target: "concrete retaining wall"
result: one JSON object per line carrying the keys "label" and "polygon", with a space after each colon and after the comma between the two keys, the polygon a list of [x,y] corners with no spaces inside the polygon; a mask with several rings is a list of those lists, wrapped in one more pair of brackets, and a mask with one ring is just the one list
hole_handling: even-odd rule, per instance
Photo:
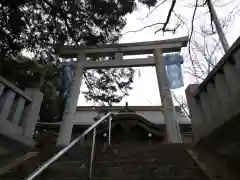
{"label": "concrete retaining wall", "polygon": [[39,90],[33,89],[26,89],[23,91],[2,77],[0,75],[0,134],[24,144],[32,147],[36,145],[33,139],[33,135],[38,118],[41,105],[43,98],[43,94]]}
{"label": "concrete retaining wall", "polygon": [[186,90],[186,94],[191,117],[194,137],[194,143],[198,142],[201,138],[205,137],[211,133],[216,129],[227,121],[232,117],[239,113],[240,113],[240,38],[237,40],[226,54],[219,62],[207,77],[200,85],[194,84],[188,86]]}

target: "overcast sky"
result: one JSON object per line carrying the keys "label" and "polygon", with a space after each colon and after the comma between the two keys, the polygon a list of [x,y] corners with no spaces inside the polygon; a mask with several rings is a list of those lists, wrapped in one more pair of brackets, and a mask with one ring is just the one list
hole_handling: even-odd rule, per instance
{"label": "overcast sky", "polygon": [[[155,34],[154,33],[160,26],[155,26],[136,33],[130,33],[124,34],[126,32],[133,30],[137,30],[147,25],[159,22],[164,22],[169,8],[170,4],[161,5],[152,13],[146,18],[146,16],[153,8],[149,10],[148,8],[142,5],[137,5],[137,9],[134,13],[127,15],[127,24],[123,31],[123,35],[123,36],[119,43],[132,42],[149,41],[166,39],[179,37],[188,35],[188,29],[190,28],[193,11],[193,8],[190,3],[187,3],[187,0],[182,1],[178,1],[177,7],[175,11],[182,16],[181,18],[186,22],[186,26],[179,28],[176,34],[168,33],[163,34],[162,32]],[[155,69],[154,67],[145,67],[143,68],[136,68],[136,74],[133,85],[132,84],[133,89],[128,97],[124,98],[119,105],[124,105],[126,101],[131,105],[147,105],[152,106],[161,105],[160,97],[158,87]],[[216,4],[216,10],[220,19],[224,19],[228,18],[231,23],[226,30],[226,35],[230,45],[240,36],[240,31],[239,24],[237,24],[237,19],[239,23],[240,11],[239,12],[240,4],[240,0],[218,0]],[[186,71],[191,64],[186,56],[184,64],[183,63],[182,67],[184,78],[184,82],[185,86],[173,91],[173,92],[181,102],[185,95],[184,91],[188,84],[197,82],[195,78],[194,78],[188,73]],[[204,27],[209,21],[209,17],[206,13],[206,9],[200,8],[197,11],[195,22],[195,30],[198,31],[200,27]],[[86,102],[82,94],[79,95],[78,105],[81,106],[89,105],[90,106],[95,105],[91,102]],[[169,27],[173,27],[179,20],[174,16]],[[219,61],[224,51],[219,51],[216,55],[216,59]],[[182,48],[181,54],[185,57],[187,54],[187,48]],[[196,40],[201,43],[202,39],[196,33]],[[209,44],[213,43],[217,36],[209,39]],[[228,14],[234,14],[234,18],[229,18]],[[82,85],[81,91],[86,88],[84,84]],[[199,55],[197,58],[202,59]],[[222,3],[225,6],[221,6]]]}

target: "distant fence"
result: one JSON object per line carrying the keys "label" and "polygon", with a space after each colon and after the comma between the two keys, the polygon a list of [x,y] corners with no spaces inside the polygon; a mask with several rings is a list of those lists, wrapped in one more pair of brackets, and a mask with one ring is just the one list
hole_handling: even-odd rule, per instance
{"label": "distant fence", "polygon": [[15,140],[27,145],[32,146],[36,145],[32,138],[34,131],[39,115],[39,113],[43,97],[43,93],[36,89],[26,89],[23,91],[5,79],[0,75],[0,134],[1,134]]}
{"label": "distant fence", "polygon": [[186,94],[193,128],[194,140],[196,142],[200,139],[206,136],[230,118],[240,112],[240,36],[229,50],[214,68],[203,82],[199,85],[195,84],[193,85],[189,85],[186,90]]}

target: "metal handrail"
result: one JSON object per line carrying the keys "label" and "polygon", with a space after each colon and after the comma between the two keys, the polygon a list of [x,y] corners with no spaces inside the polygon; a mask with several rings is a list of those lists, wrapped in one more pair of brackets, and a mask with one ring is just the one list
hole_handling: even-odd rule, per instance
{"label": "metal handrail", "polygon": [[[82,139],[90,132],[93,130],[94,130],[93,140],[95,141],[96,129],[96,127],[106,119],[109,117],[110,117],[113,115],[113,113],[108,113],[108,114],[104,116],[99,120],[92,125],[87,129],[79,136],[75,139],[67,146],[65,147],[52,157],[39,167],[26,178],[24,179],[27,180],[32,180],[38,176],[39,175],[54,162],[69,150]],[[90,175],[91,177],[92,168],[91,166],[90,169]],[[93,155],[92,153],[91,157],[91,162],[92,164]],[[111,117],[109,120],[109,122],[111,125]],[[110,136],[111,130],[109,130],[109,137]],[[95,142],[93,142],[93,147],[95,144]],[[110,138],[109,140],[109,145],[110,143]],[[94,150],[91,151],[94,153]],[[109,124],[109,128],[111,128],[110,126]],[[92,148],[94,149],[94,147]]]}

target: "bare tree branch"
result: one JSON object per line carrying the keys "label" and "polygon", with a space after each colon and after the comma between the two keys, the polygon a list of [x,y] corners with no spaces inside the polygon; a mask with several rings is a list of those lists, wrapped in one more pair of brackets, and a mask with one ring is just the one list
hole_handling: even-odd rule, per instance
{"label": "bare tree branch", "polygon": [[167,0],[163,0],[163,1],[154,7],[145,17],[140,19],[141,20],[143,20],[149,17],[160,5],[164,4]]}
{"label": "bare tree branch", "polygon": [[139,32],[147,28],[148,28],[158,25],[162,25],[165,23],[153,23],[155,24],[148,25],[143,27],[143,28],[136,30],[129,31],[122,34],[123,35],[127,35],[125,34],[132,33]]}
{"label": "bare tree branch", "polygon": [[172,95],[181,108],[188,117],[190,119],[191,119],[189,114],[186,109],[183,105],[184,104],[180,102],[176,96],[172,91],[170,91]]}
{"label": "bare tree branch", "polygon": [[[172,0],[172,3],[170,8],[168,12],[167,18],[163,26],[163,28],[161,28],[164,33],[166,29],[166,28],[169,23],[172,13],[176,4],[176,0]],[[155,32],[155,34],[159,31],[161,30],[159,30]]]}
{"label": "bare tree branch", "polygon": [[196,0],[195,7],[194,9],[192,18],[191,23],[191,29],[189,39],[188,49],[189,55],[192,65],[193,68],[195,72],[196,72],[196,71],[193,60],[191,52],[191,40],[193,35],[194,27],[194,19],[196,14],[198,2],[198,0]]}
{"label": "bare tree branch", "polygon": [[172,32],[174,35],[176,31],[180,26],[182,24],[177,23],[179,24],[175,25],[177,26],[171,29],[165,28],[161,28],[157,30],[156,30],[154,34],[158,33],[159,31],[163,31],[163,33],[166,32]]}
{"label": "bare tree branch", "polygon": [[[168,23],[169,24],[174,8],[176,4],[176,0],[172,0],[172,3],[170,9],[169,9],[167,17],[165,22],[163,23],[156,23],[149,25],[145,26],[142,28],[138,30],[132,30],[122,34],[123,35],[130,33],[139,32],[147,28],[157,25],[163,25],[162,27],[157,30],[156,30],[154,34],[155,34],[160,31],[167,32],[171,32],[175,33],[176,31],[180,26],[180,24],[177,24],[175,28],[167,28]],[[158,5],[159,6],[165,2],[167,1],[165,0],[163,2]],[[156,9],[155,7],[154,11]],[[146,18],[148,16],[147,14]],[[150,14],[152,13],[151,11]]]}

